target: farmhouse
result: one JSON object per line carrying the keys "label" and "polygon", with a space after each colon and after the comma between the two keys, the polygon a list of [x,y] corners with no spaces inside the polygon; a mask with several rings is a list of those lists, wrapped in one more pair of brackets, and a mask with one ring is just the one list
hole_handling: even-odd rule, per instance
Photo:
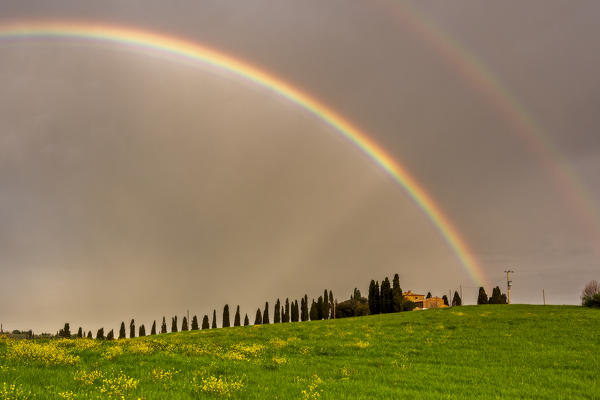
{"label": "farmhouse", "polygon": [[405,298],[415,303],[417,308],[439,308],[448,307],[444,303],[443,299],[439,297],[435,297],[425,298],[425,295],[419,294],[414,293],[409,290],[408,292],[404,292],[403,295]]}
{"label": "farmhouse", "polygon": [[404,297],[409,300],[416,304],[416,307],[421,308],[423,308],[425,297],[425,295],[421,294],[417,294],[410,291],[403,293],[403,297]]}

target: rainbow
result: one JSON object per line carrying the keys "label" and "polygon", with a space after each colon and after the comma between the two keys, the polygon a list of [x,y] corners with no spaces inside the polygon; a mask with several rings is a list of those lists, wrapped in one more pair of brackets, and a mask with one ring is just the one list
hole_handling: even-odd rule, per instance
{"label": "rainbow", "polygon": [[[491,70],[475,55],[416,8],[409,3],[380,3],[385,9],[386,14],[394,18],[407,30],[437,53],[447,66],[451,66],[459,76],[485,98],[490,106],[495,110],[520,138],[531,153],[534,154],[552,180],[558,192],[595,242],[600,238],[600,215],[593,199],[577,174],[545,132],[542,126],[526,109]],[[600,251],[600,246],[595,250]]]}
{"label": "rainbow", "polygon": [[307,110],[336,130],[368,156],[408,192],[411,197],[425,213],[457,256],[475,283],[479,285],[487,285],[483,271],[461,235],[426,191],[409,172],[366,134],[346,119],[318,100],[289,83],[266,71],[234,57],[202,45],[178,38],[137,29],[75,21],[32,21],[0,24],[0,39],[35,38],[70,38],[115,43],[132,47],[156,51],[169,55],[199,62],[227,71],[272,91]]}

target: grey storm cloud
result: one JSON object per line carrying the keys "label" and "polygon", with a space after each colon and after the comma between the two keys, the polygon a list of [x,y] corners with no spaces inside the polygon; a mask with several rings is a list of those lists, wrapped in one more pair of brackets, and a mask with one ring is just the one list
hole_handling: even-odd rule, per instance
{"label": "grey storm cloud", "polygon": [[[57,330],[65,320],[88,329],[114,326],[126,319],[151,320],[178,313],[207,314],[227,303],[240,305],[249,315],[268,298],[316,296],[329,287],[339,299],[348,297],[355,286],[365,291],[369,281],[400,273],[402,288],[443,294],[462,286],[467,304],[476,300],[476,285],[435,226],[401,186],[334,129],[310,113],[269,90],[208,66],[113,44],[51,39],[0,39],[0,321],[9,329]],[[490,285],[503,285],[503,269],[515,269],[513,301],[540,303],[542,287],[552,303],[577,303],[585,282],[598,276],[599,232],[592,222],[600,197],[599,117],[597,111],[600,90],[597,2],[580,2],[576,8],[557,1],[482,3],[467,1],[448,3],[421,1],[409,5],[486,65],[543,131],[543,140],[555,147],[562,158],[551,161],[575,172],[593,207],[581,212],[503,114],[430,43],[394,15],[409,4],[395,1],[360,2],[174,1],[42,2],[25,0],[1,2],[1,21],[56,19],[103,22],[173,35],[202,43],[264,68],[316,97],[359,126],[412,173],[446,213],[479,260]]]}

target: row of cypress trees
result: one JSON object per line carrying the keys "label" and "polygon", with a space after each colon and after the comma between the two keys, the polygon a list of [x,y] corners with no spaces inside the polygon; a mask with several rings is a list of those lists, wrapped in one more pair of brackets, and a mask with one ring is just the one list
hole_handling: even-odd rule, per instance
{"label": "row of cypress trees", "polygon": [[[286,298],[284,303],[277,299],[273,308],[273,323],[284,323],[304,321],[329,319],[339,317],[398,312],[411,310],[415,308],[415,304],[404,297],[399,280],[399,275],[395,274],[392,283],[387,276],[382,282],[371,280],[367,299],[361,296],[360,291],[356,288],[350,300],[345,301],[340,304],[344,309],[337,310],[338,305],[331,290],[324,290],[323,295],[311,300],[310,307],[308,296],[304,295],[299,301]],[[213,310],[211,322],[208,315],[204,315],[201,324],[195,314],[190,322],[184,315],[180,326],[177,315],[171,318],[170,329],[167,329],[167,322],[164,316],[159,328],[154,320],[149,333],[152,336],[161,333],[217,328],[217,310]],[[271,324],[268,300],[263,309],[257,308],[253,325]],[[135,319],[129,322],[129,339],[138,336],[146,336],[146,328],[142,323],[136,331]],[[221,327],[231,327],[229,304],[223,307],[222,322]],[[115,339],[113,329],[105,336],[104,329],[100,328],[96,335],[96,339]],[[233,326],[241,326],[242,322],[239,304],[234,315]],[[58,337],[71,337],[69,323],[58,333]],[[120,326],[118,338],[122,339],[128,337],[124,320]],[[85,333],[80,326],[76,336],[92,338],[92,331]],[[461,298],[455,290],[452,302],[453,306],[462,304]],[[249,317],[245,313],[243,321],[244,326],[250,325]],[[444,303],[448,306],[448,298],[444,295]],[[427,297],[431,297],[431,293],[427,293]]]}
{"label": "row of cypress trees", "polygon": [[[300,303],[296,300],[290,301],[287,297],[283,305],[279,299],[275,302],[273,323],[282,323],[335,318],[335,301],[332,291],[325,290],[323,296],[319,296],[317,300],[313,299],[309,309],[307,294],[300,299]],[[166,317],[163,316],[159,331],[155,320],[150,330],[150,335],[162,333],[183,331],[205,329],[217,329],[217,319],[216,310],[213,310],[211,323],[208,315],[204,315],[200,326],[198,318],[194,315],[189,326],[187,317],[183,317],[180,329],[177,315],[171,318],[170,330],[167,329]],[[263,310],[257,308],[254,325],[270,324],[269,305],[267,300]],[[221,327],[231,327],[229,304],[225,304],[223,310]],[[96,338],[110,340],[115,339],[114,331],[110,330],[106,336],[102,327],[97,331]],[[57,336],[68,338],[72,337],[69,324],[68,323],[58,332]],[[232,326],[242,326],[240,307],[238,304]],[[119,327],[118,339],[127,338],[127,332],[124,320]],[[129,338],[136,338],[136,325],[133,318],[129,324]],[[80,327],[75,337],[80,338],[84,337],[92,338],[92,332],[88,330],[87,335]],[[145,325],[141,324],[137,331],[137,336],[143,337],[147,335]],[[250,325],[249,317],[246,313],[243,320],[244,327]]]}

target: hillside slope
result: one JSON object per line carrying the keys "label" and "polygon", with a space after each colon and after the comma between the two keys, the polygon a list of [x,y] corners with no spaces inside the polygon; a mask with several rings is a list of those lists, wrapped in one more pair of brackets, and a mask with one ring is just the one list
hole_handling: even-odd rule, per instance
{"label": "hillside slope", "polygon": [[114,341],[79,340],[13,341],[0,338],[0,399],[24,398],[95,399],[99,398],[186,399],[219,397],[285,399],[336,399],[340,398],[363,399],[505,399],[571,399],[600,398],[600,311],[571,306],[487,305],[400,313],[347,319],[185,332]]}

